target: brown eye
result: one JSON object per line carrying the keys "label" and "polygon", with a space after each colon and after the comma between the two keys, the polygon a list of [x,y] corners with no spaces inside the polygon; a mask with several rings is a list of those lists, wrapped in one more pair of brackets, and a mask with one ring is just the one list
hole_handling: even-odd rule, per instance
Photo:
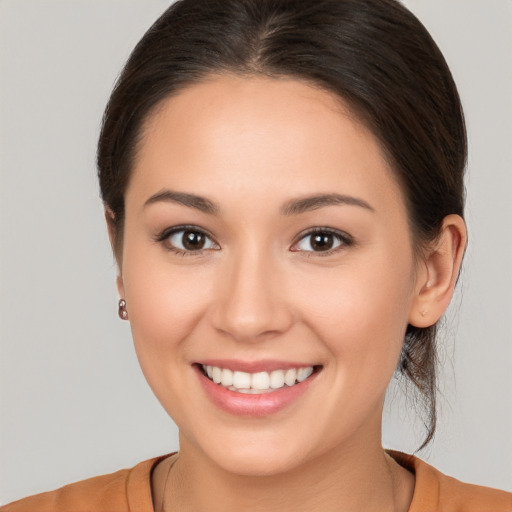
{"label": "brown eye", "polygon": [[316,251],[322,251],[329,250],[333,247],[334,243],[334,236],[331,234],[324,233],[326,234],[317,234],[311,235],[311,239],[310,244],[312,249]]}
{"label": "brown eye", "polygon": [[184,231],[182,237],[182,243],[184,248],[188,250],[199,250],[203,248],[205,243],[206,238],[204,234],[192,231]]}
{"label": "brown eye", "polygon": [[320,253],[321,252],[327,252],[335,250],[340,247],[345,245],[348,246],[352,244],[352,240],[348,236],[342,233],[332,232],[329,230],[322,230],[318,229],[303,236],[295,246],[293,250],[295,251],[314,252]]}
{"label": "brown eye", "polygon": [[167,245],[174,251],[188,252],[192,252],[210,249],[218,249],[218,247],[207,234],[199,230],[193,229],[176,229],[160,239]]}

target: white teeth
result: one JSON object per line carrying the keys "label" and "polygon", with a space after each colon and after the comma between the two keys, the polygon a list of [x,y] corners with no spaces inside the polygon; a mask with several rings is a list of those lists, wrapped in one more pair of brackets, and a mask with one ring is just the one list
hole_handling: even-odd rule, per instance
{"label": "white teeth", "polygon": [[282,370],[276,370],[270,373],[270,387],[273,389],[278,389],[284,386],[285,382],[285,378],[284,371]]}
{"label": "white teeth", "polygon": [[227,369],[223,369],[222,372],[222,377],[221,382],[222,386],[227,387],[231,386],[233,383],[233,373],[231,370]]}
{"label": "white teeth", "polygon": [[238,389],[233,386],[227,389],[231,389],[230,390],[245,394],[264,394],[270,392],[272,391],[268,389],[266,390],[260,390],[249,388],[251,389]]}
{"label": "white teeth", "polygon": [[306,367],[308,368],[300,368],[297,373],[297,382],[301,382],[308,378],[312,373],[314,368],[310,367]]}
{"label": "white teeth", "polygon": [[292,386],[305,380],[314,372],[313,366],[297,368],[292,368],[285,370],[275,370],[271,372],[264,372],[251,373],[239,371],[232,371],[228,369],[207,365],[203,365],[203,369],[208,376],[213,382],[233,391],[248,394],[256,394],[267,393],[285,386]]}
{"label": "white teeth", "polygon": [[269,388],[270,378],[268,372],[261,372],[252,374],[251,381],[251,385],[252,389],[265,390]]}
{"label": "white teeth", "polygon": [[287,386],[291,386],[295,383],[297,375],[297,370],[295,369],[288,369],[285,374],[285,383]]}
{"label": "white teeth", "polygon": [[212,376],[213,383],[214,382],[218,384],[221,382],[222,376],[222,369],[218,367],[213,367]]}
{"label": "white teeth", "polygon": [[235,371],[233,374],[233,386],[238,389],[251,388],[251,374],[249,373],[239,371]]}

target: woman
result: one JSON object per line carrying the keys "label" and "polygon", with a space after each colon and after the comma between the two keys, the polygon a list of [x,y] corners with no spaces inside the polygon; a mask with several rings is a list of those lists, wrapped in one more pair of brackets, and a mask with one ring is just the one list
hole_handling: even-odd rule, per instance
{"label": "woman", "polygon": [[463,173],[466,157],[465,129],[457,91],[440,51],[416,19],[395,1],[184,1],[172,6],[147,33],[132,54],[108,104],[98,148],[98,169],[108,228],[118,265],[119,317],[130,322],[141,367],[156,396],[180,428],[180,453],[145,462],[132,470],[100,477],[8,506],[4,510],[292,510],[511,510],[512,496],[503,492],[460,484],[413,457],[381,449],[381,419],[385,391],[395,371],[407,377],[421,393],[428,408],[427,445],[435,431],[435,327],[451,299],[467,241],[463,215]]}

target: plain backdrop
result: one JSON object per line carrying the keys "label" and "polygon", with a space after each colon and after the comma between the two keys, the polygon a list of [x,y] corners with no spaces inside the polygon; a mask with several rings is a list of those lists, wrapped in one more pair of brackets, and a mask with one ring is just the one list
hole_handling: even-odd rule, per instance
{"label": "plain backdrop", "polygon": [[[0,503],[98,474],[110,472],[177,448],[177,429],[153,396],[142,375],[133,350],[128,323],[117,319],[116,271],[108,243],[95,174],[95,149],[102,112],[117,74],[135,43],[168,4],[168,0],[0,0],[0,457]],[[408,0],[407,5],[418,15],[437,41],[452,68],[466,112],[470,142],[467,212],[470,241],[459,289],[441,340],[442,374],[439,427],[434,443],[420,455],[435,466],[459,479],[512,490],[512,169],[512,55],[512,1],[500,0]],[[421,428],[410,405],[393,385],[385,414],[384,445],[413,452],[421,442]]]}

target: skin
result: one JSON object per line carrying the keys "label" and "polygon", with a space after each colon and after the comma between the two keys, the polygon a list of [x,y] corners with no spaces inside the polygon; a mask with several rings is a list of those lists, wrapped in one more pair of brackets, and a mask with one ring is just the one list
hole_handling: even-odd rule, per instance
{"label": "skin", "polygon": [[[446,217],[439,240],[416,257],[403,194],[376,138],[354,117],[339,97],[295,80],[217,76],[191,86],[163,103],[147,122],[125,198],[126,216],[118,288],[126,303],[139,362],[151,388],[180,430],[180,454],[176,460],[166,460],[155,469],[152,485],[155,504],[182,510],[313,510],[409,510],[415,478],[386,455],[381,446],[381,420],[385,391],[397,365],[407,323],[423,327],[437,322],[449,303],[465,245],[465,227],[459,216]],[[322,366],[306,393],[281,411],[264,417],[242,417],[220,410],[203,391],[192,363],[213,358],[249,361],[274,359]],[[205,250],[182,255],[169,250],[180,237],[158,239],[163,230],[184,224],[196,226],[211,235]],[[281,214],[286,202],[306,196],[335,193],[364,201],[370,208],[355,204],[332,204],[291,215]],[[167,189],[209,198],[219,209],[217,216],[166,199],[146,204],[149,198]],[[351,242],[336,241],[337,249],[327,253],[312,250],[306,231],[316,227],[333,229],[349,235]]]}

